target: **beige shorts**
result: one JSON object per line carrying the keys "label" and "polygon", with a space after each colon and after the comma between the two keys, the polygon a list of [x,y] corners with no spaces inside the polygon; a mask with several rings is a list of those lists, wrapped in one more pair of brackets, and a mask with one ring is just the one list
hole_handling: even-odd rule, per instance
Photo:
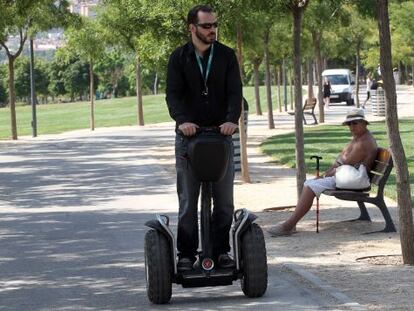
{"label": "beige shorts", "polygon": [[310,179],[305,181],[304,185],[310,188],[317,197],[319,198],[322,192],[326,190],[334,190],[336,187],[335,176],[330,176],[332,177],[327,177],[315,179]]}

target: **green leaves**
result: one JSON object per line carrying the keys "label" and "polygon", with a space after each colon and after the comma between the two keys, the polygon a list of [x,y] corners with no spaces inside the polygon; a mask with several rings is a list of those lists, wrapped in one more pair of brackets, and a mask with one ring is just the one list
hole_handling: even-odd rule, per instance
{"label": "green leaves", "polygon": [[99,26],[96,21],[92,20],[88,18],[84,18],[79,25],[69,27],[65,32],[65,35],[67,39],[67,47],[73,54],[77,55],[82,59],[86,61],[95,60],[101,57],[105,50],[105,44],[102,39],[102,33]]}

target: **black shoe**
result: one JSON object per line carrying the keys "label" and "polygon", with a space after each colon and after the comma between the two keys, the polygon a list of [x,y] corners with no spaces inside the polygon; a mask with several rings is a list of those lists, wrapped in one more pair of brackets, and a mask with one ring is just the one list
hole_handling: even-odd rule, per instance
{"label": "black shoe", "polygon": [[219,255],[218,260],[218,266],[221,268],[227,269],[228,268],[234,268],[235,266],[235,261],[226,253],[224,254]]}
{"label": "black shoe", "polygon": [[193,269],[193,264],[195,260],[191,258],[187,257],[181,257],[178,261],[177,266],[177,270],[178,272],[182,272],[189,271]]}

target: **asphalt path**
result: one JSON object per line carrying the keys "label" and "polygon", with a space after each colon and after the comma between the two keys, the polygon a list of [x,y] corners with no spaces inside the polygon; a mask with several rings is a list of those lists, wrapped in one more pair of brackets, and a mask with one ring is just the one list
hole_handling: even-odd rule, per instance
{"label": "asphalt path", "polygon": [[[185,289],[173,284],[173,295],[170,305],[156,306],[149,303],[146,296],[143,247],[146,228],[143,224],[157,212],[165,213],[170,216],[175,231],[177,204],[175,188],[174,162],[172,157],[173,129],[170,125],[140,128],[136,127],[104,129],[99,129],[95,132],[83,131],[41,137],[36,139],[23,139],[17,142],[0,142],[0,310],[232,310],[346,310],[346,307],[325,292],[279,264],[269,264],[269,278],[268,289],[264,297],[257,299],[249,299],[243,296],[238,280],[233,286]],[[277,248],[268,249],[268,255],[277,256]]]}

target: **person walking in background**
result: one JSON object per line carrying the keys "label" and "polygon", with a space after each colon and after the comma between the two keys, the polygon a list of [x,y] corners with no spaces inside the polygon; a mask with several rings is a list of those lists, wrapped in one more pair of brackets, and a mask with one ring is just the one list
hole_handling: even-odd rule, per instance
{"label": "person walking in background", "polygon": [[[180,272],[191,270],[195,261],[199,242],[198,237],[198,198],[200,190],[200,182],[196,178],[188,161],[187,150],[191,136],[195,135],[198,127],[219,127],[221,134],[226,135],[231,145],[231,136],[238,127],[238,121],[241,113],[242,93],[242,86],[238,63],[234,50],[216,41],[217,29],[218,25],[216,15],[211,7],[206,5],[197,5],[189,11],[187,19],[188,28],[191,34],[190,41],[173,52],[169,58],[167,76],[166,99],[170,115],[176,122],[176,134],[175,146],[177,181],[177,190],[179,201],[179,209],[177,235],[178,262],[177,267]],[[230,250],[229,233],[232,222],[234,208],[233,197],[234,176],[233,155],[232,151],[226,173],[220,181],[213,183],[212,194],[214,205],[212,216],[212,226],[213,258],[221,268],[230,268],[234,266],[234,260],[227,254]]]}
{"label": "person walking in background", "polygon": [[332,90],[330,82],[328,78],[326,77],[325,76],[323,87],[323,98],[325,106],[325,109],[329,109],[330,101],[330,97]]}
{"label": "person walking in background", "polygon": [[362,106],[362,107],[364,110],[367,103],[370,98],[370,91],[373,84],[372,75],[370,74],[368,74],[366,81],[367,93],[367,97]]}

